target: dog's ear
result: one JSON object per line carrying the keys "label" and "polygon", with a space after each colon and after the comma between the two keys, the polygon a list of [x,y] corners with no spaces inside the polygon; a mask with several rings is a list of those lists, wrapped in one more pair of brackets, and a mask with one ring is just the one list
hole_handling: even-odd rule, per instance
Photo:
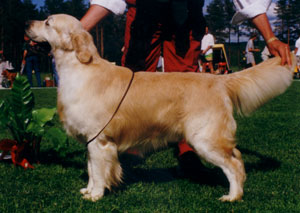
{"label": "dog's ear", "polygon": [[82,32],[74,34],[71,35],[72,44],[76,54],[77,59],[82,63],[86,63],[86,64],[91,62],[93,57],[92,56],[91,52],[89,50],[90,40],[91,40],[90,36],[87,32],[83,31]]}
{"label": "dog's ear", "polygon": [[60,42],[62,42],[57,46],[60,46],[61,49],[66,50],[68,51],[73,50],[73,46],[71,41],[70,38],[62,37]]}

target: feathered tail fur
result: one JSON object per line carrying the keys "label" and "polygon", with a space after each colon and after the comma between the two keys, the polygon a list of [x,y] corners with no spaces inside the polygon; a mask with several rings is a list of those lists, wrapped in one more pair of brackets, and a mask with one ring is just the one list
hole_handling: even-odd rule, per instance
{"label": "feathered tail fur", "polygon": [[227,88],[229,94],[236,109],[238,113],[245,115],[249,115],[249,114],[272,98],[281,94],[290,86],[292,82],[294,69],[296,64],[296,58],[294,54],[291,54],[292,58],[292,65],[290,68],[288,65],[282,66],[280,64],[282,60],[278,57],[271,59],[243,71],[228,75],[225,84]]}

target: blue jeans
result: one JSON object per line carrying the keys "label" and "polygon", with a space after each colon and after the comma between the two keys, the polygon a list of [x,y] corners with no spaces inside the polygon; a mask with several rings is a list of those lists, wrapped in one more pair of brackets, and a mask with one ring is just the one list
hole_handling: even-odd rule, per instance
{"label": "blue jeans", "polygon": [[55,60],[56,59],[52,58],[52,65],[53,75],[56,87],[57,86],[59,86],[59,78],[56,68]]}
{"label": "blue jeans", "polygon": [[30,57],[26,57],[26,74],[29,82],[32,88],[33,85],[32,80],[32,69],[33,71],[34,69],[37,82],[37,86],[40,87],[41,87],[41,81],[40,74],[39,61],[38,56],[28,56]]}

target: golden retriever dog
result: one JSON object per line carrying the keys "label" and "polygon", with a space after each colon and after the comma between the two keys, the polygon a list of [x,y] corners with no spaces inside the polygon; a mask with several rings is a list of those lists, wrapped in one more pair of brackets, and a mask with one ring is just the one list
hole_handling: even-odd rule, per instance
{"label": "golden retriever dog", "polygon": [[[84,143],[97,136],[88,146],[88,171],[89,179],[87,187],[80,190],[84,198],[95,201],[103,197],[105,189],[118,184],[122,177],[122,171],[117,155],[131,148],[144,150],[166,146],[169,141],[176,141],[185,138],[199,156],[223,170],[230,184],[229,194],[221,197],[221,201],[230,201],[241,200],[243,193],[243,186],[246,176],[241,154],[236,147],[235,136],[237,125],[233,115],[234,110],[243,115],[247,115],[272,98],[282,93],[288,88],[292,81],[295,58],[293,54],[293,67],[285,66],[280,66],[280,58],[275,58],[243,71],[227,75],[217,75],[197,73],[184,73],[176,72],[168,73],[136,72],[127,94],[126,92],[132,76],[132,71],[124,67],[116,66],[100,57],[95,46],[91,35],[84,29],[79,21],[72,16],[60,14],[49,16],[45,21],[29,21],[26,32],[35,42],[49,42],[56,61],[56,65],[60,78],[60,84],[58,88],[58,111],[67,133]],[[124,95],[124,99],[117,111],[116,110]],[[97,135],[104,126],[104,131]]]}

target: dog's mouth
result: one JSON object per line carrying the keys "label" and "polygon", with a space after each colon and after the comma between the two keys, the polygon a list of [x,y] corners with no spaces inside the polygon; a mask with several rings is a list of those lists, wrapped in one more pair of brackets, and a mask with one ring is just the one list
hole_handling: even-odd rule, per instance
{"label": "dog's mouth", "polygon": [[45,42],[47,41],[43,38],[42,38],[35,33],[32,29],[37,21],[30,20],[25,22],[25,32],[28,37],[33,41],[38,43]]}
{"label": "dog's mouth", "polygon": [[47,41],[45,40],[41,40],[43,39],[38,38],[38,36],[36,36],[28,27],[25,31],[26,35],[33,41],[37,43],[42,43]]}

